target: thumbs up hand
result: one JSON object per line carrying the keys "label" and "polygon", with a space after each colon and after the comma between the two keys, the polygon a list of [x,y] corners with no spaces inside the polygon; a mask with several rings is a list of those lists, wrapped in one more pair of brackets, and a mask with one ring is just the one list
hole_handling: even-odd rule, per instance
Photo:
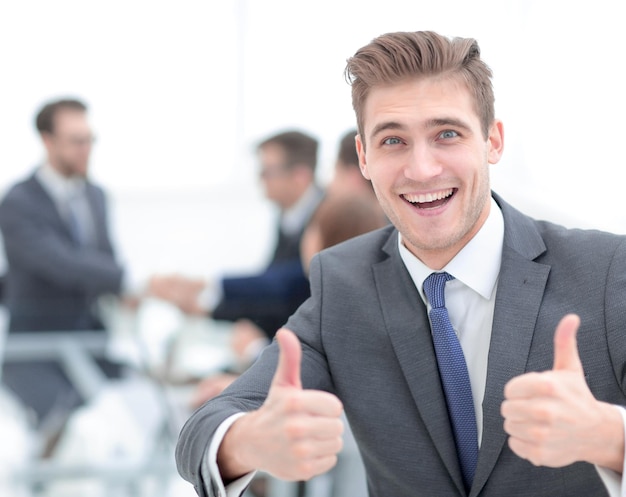
{"label": "thumbs up hand", "polygon": [[265,471],[280,479],[296,481],[307,480],[332,468],[342,447],[343,424],[341,420],[342,405],[338,398],[326,392],[313,390],[303,390],[300,377],[301,347],[296,335],[283,327],[276,336],[280,349],[279,360],[267,398],[260,408],[239,418],[226,433],[218,452],[218,464],[222,476],[225,480],[232,479],[255,470]]}
{"label": "thumbs up hand", "polygon": [[514,453],[538,466],[561,467],[577,461],[585,461],[614,470],[621,473],[624,459],[624,427],[620,413],[614,406],[596,400],[587,386],[577,348],[576,333],[580,324],[580,318],[573,313],[562,318],[556,330],[554,338],[554,361],[552,371],[526,373],[507,382],[504,392],[505,399],[501,407],[501,413],[504,418],[504,429],[509,435],[509,446]]}

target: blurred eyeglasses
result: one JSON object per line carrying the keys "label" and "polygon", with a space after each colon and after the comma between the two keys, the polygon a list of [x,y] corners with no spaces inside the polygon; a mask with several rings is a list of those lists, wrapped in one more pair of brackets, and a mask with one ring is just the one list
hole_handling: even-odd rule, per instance
{"label": "blurred eyeglasses", "polygon": [[93,145],[96,141],[96,137],[92,135],[80,136],[74,136],[71,135],[67,136],[55,136],[59,141],[64,142],[73,147],[84,147]]}
{"label": "blurred eyeglasses", "polygon": [[259,173],[259,177],[264,180],[272,179],[280,177],[289,174],[291,170],[287,166],[283,166],[271,167],[262,167]]}

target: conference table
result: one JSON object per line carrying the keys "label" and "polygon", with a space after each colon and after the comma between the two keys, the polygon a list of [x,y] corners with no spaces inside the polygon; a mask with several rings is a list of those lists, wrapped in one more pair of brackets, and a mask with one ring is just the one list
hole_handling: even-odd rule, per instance
{"label": "conference table", "polygon": [[[4,357],[13,360],[55,359],[60,361],[68,377],[87,402],[69,420],[52,458],[29,457],[21,464],[13,464],[4,487],[0,467],[0,494],[15,497],[196,497],[193,487],[179,476],[175,468],[174,449],[180,429],[191,413],[190,400],[194,388],[193,381],[236,365],[230,347],[231,324],[202,317],[185,315],[176,308],[162,301],[146,299],[137,307],[129,307],[111,296],[100,303],[106,327],[106,332],[85,331],[20,333],[5,336]],[[333,472],[317,477],[307,484],[306,497],[350,497],[363,495],[363,468],[352,437],[346,437],[346,446]],[[128,374],[121,379],[111,380],[105,376],[96,362],[103,356],[128,365]],[[297,483],[280,481],[266,476],[271,497],[295,497],[302,492]]]}
{"label": "conference table", "polygon": [[[176,471],[173,450],[180,428],[191,412],[189,402],[193,387],[192,381],[231,366],[233,362],[229,344],[230,324],[195,316],[187,316],[165,302],[147,299],[138,306],[130,308],[117,299],[110,298],[102,302],[106,327],[106,332],[85,331],[14,333],[6,334],[3,346],[3,358],[13,360],[57,360],[86,403],[69,419],[52,458],[37,457],[37,433],[31,433],[34,444],[32,456],[11,468],[8,484],[13,495],[59,497],[76,495],[134,497],[144,495],[170,497],[196,496],[192,486],[182,480]],[[126,365],[127,373],[121,379],[109,380],[97,364],[97,359],[106,357]]]}

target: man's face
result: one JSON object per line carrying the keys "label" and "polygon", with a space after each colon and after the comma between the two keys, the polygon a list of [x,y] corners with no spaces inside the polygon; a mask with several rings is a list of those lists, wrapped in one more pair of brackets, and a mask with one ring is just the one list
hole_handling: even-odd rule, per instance
{"label": "man's face", "polygon": [[54,115],[54,130],[52,134],[45,134],[43,138],[51,165],[65,176],[78,176],[83,177],[87,175],[89,159],[93,141],[93,136],[87,120],[86,113],[79,110],[67,109],[61,109]]}
{"label": "man's face", "polygon": [[362,172],[365,177],[371,180],[377,196],[386,214],[402,235],[404,243],[411,252],[432,269],[439,269],[449,262],[478,231],[488,216],[490,204],[489,164],[498,162],[502,153],[503,139],[501,122],[495,121],[486,140],[482,134],[480,122],[470,93],[465,86],[457,81],[448,79],[421,79],[373,89],[367,99],[364,109],[364,136],[356,138]]}
{"label": "man's face", "polygon": [[258,155],[260,163],[260,175],[265,191],[266,197],[277,204],[282,208],[288,208],[298,199],[294,194],[294,190],[293,186],[295,170],[287,168],[287,159],[285,151],[278,145],[271,143],[264,146],[259,150]]}

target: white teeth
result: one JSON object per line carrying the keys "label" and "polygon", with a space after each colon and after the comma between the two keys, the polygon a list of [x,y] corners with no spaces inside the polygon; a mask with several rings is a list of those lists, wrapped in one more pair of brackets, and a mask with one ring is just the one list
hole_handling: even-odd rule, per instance
{"label": "white teeth", "polygon": [[426,203],[431,202],[442,199],[448,197],[453,194],[453,190],[452,188],[440,191],[439,192],[423,194],[403,194],[403,197],[408,201],[412,203]]}

